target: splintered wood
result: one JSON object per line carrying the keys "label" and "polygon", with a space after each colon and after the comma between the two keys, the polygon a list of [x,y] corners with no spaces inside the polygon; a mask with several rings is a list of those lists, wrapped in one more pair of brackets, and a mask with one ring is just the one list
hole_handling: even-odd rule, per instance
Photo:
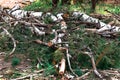
{"label": "splintered wood", "polygon": [[61,65],[59,70],[59,74],[63,75],[65,71],[65,66],[66,62],[65,64],[65,59],[62,59],[61,61]]}

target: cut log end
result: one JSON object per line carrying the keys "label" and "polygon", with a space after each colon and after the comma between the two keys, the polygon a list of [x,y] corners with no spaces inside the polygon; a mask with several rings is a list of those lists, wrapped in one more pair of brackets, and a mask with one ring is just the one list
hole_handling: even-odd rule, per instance
{"label": "cut log end", "polygon": [[65,70],[65,59],[62,59],[61,61],[61,65],[59,70],[59,74],[62,75],[64,74]]}

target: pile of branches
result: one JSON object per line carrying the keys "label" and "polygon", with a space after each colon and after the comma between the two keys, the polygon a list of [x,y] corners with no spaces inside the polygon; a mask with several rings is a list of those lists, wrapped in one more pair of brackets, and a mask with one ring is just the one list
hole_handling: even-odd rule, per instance
{"label": "pile of branches", "polygon": [[[16,41],[10,32],[7,31],[12,27],[10,26],[16,26],[17,24],[21,24],[30,29],[32,33],[37,35],[38,36],[44,36],[47,34],[54,34],[55,36],[54,38],[47,42],[45,42],[39,39],[35,40],[34,42],[38,43],[38,44],[47,46],[55,49],[61,52],[65,52],[65,56],[62,57],[60,62],[56,64],[55,65],[56,68],[59,68],[59,73],[61,76],[65,76],[70,79],[71,78],[73,78],[73,76],[69,76],[65,74],[66,61],[67,61],[68,65],[70,70],[74,76],[74,77],[78,77],[78,75],[74,73],[74,72],[71,67],[70,59],[71,55],[69,53],[69,43],[68,41],[64,41],[64,37],[66,36],[70,36],[70,33],[66,30],[68,30],[68,25],[66,25],[70,22],[81,24],[91,24],[95,25],[95,28],[85,28],[84,30],[86,31],[95,33],[107,37],[105,36],[110,37],[114,35],[115,37],[120,31],[120,27],[118,26],[113,26],[100,21],[100,20],[97,19],[89,16],[87,14],[80,12],[73,12],[69,14],[63,13],[59,13],[55,15],[49,12],[46,13],[42,12],[27,11],[20,9],[21,8],[17,5],[11,9],[5,9],[1,7],[0,8],[0,29],[1,29],[4,31],[0,33],[0,35],[4,36],[5,34],[9,36],[12,39],[14,46],[12,50],[9,54],[9,56],[13,54],[15,50],[17,45],[16,46]],[[84,47],[84,48],[83,52],[82,49],[80,52],[89,56],[91,60],[93,68],[94,73],[100,78],[102,79],[103,77],[98,71],[96,67],[95,61],[94,58],[93,53],[90,47]],[[45,22],[45,19],[49,20],[53,23],[50,24],[46,24]],[[54,26],[59,26],[59,28],[57,29],[53,29],[52,27]],[[74,28],[71,30],[82,30],[79,28]],[[84,75],[80,77],[81,80],[84,76]],[[0,53],[2,53],[1,51]]]}

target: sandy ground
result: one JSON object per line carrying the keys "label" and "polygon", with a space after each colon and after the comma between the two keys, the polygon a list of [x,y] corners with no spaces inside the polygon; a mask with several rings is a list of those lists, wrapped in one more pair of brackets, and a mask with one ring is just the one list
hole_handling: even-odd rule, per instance
{"label": "sandy ground", "polygon": [[[5,7],[11,8],[15,6],[17,4],[18,4],[22,7],[23,7],[27,4],[31,4],[30,3],[29,0],[0,0],[0,6]],[[22,3],[27,3],[25,4],[24,4]],[[26,1],[27,1],[28,2],[26,2]]]}
{"label": "sandy ground", "polygon": [[[24,7],[26,5],[31,4],[29,3],[36,1],[34,0],[0,0],[0,6],[5,7],[11,8],[15,6],[17,4],[18,4],[22,7]],[[106,0],[105,3],[110,4],[120,4],[120,0]],[[22,4],[22,3],[26,3],[27,4]]]}

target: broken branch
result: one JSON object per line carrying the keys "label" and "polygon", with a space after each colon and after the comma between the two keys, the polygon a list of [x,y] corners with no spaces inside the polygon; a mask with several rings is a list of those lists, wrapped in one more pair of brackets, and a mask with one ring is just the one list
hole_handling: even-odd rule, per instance
{"label": "broken branch", "polygon": [[2,28],[11,39],[12,39],[13,43],[14,46],[12,50],[9,54],[10,55],[12,55],[14,52],[16,48],[16,42],[12,35],[7,31],[8,30],[2,27],[0,27],[1,30]]}
{"label": "broken branch", "polygon": [[61,61],[61,65],[59,70],[59,74],[62,75],[64,74],[65,70],[65,59],[62,59]]}

